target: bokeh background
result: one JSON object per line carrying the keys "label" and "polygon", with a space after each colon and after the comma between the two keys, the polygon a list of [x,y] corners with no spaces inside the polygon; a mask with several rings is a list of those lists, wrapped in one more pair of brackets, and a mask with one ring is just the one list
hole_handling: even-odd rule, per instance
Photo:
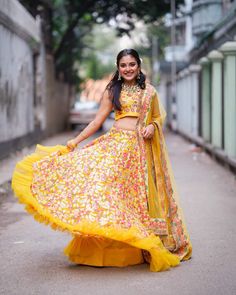
{"label": "bokeh background", "polygon": [[149,79],[157,89],[167,113],[165,127],[180,134],[204,149],[220,161],[234,170],[236,166],[236,0],[180,0],[176,1],[136,0],[104,1],[58,0],[0,0],[0,159],[6,158],[9,154],[68,128],[68,121],[70,110],[76,101],[99,101],[106,85],[115,69],[115,59],[118,52],[125,48],[135,48],[140,54],[143,61],[142,66]]}
{"label": "bokeh background", "polygon": [[[80,294],[113,295],[119,294],[130,295],[210,295],[236,295],[235,267],[236,223],[236,62],[236,0],[118,0],[114,1],[106,0],[0,0],[0,261],[0,294],[7,295],[55,295],[76,295]],[[137,49],[143,61],[142,67],[151,83],[156,87],[167,115],[163,130],[180,198],[180,204],[183,211],[193,247],[193,258],[168,272],[150,273],[146,264],[123,268],[100,268],[70,264],[61,252],[71,238],[67,233],[58,232],[33,221],[14,197],[11,188],[11,179],[16,163],[25,156],[34,152],[36,143],[46,146],[64,144],[79,133],[78,123],[75,130],[70,129],[71,114],[75,111],[79,112],[84,121],[93,117],[95,109],[90,106],[98,105],[105,87],[115,68],[116,53],[125,48]],[[85,144],[109,130],[113,122],[112,112],[101,129],[81,144]]]}

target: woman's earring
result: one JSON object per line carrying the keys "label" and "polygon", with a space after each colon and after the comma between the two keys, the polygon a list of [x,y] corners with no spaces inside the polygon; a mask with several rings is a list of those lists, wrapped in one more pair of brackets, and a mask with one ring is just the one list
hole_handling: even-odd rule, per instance
{"label": "woman's earring", "polygon": [[121,80],[121,76],[119,71],[118,80]]}
{"label": "woman's earring", "polygon": [[139,71],[138,77],[137,75],[137,80],[140,80],[141,76]]}

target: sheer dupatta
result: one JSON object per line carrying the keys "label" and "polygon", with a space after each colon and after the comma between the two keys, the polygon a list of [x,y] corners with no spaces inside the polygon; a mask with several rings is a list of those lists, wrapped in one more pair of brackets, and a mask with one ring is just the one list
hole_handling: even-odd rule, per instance
{"label": "sheer dupatta", "polygon": [[[164,137],[162,129],[164,121],[166,117],[166,112],[161,103],[155,88],[151,85],[147,84],[142,96],[141,103],[142,104],[141,113],[137,125],[137,129],[140,147],[142,152],[142,162],[145,168],[145,175],[144,175],[146,186],[147,199],[150,216],[156,220],[159,225],[155,233],[159,235],[164,245],[168,250],[177,255],[182,260],[186,260],[191,257],[192,247],[188,233],[186,228],[182,211],[180,207],[178,193]],[[152,123],[155,127],[154,137],[151,139],[144,140],[141,134],[143,128]]]}

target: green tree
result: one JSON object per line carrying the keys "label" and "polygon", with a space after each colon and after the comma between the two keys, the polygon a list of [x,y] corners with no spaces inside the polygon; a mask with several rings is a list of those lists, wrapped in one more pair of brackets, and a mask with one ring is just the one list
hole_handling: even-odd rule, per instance
{"label": "green tree", "polygon": [[[83,51],[86,47],[85,38],[92,30],[94,24],[100,24],[107,23],[109,26],[112,21],[118,36],[129,34],[135,27],[135,23],[137,19],[141,19],[147,24],[152,23],[165,14],[170,11],[170,0],[115,0],[88,0],[84,1],[80,0],[20,0],[33,15],[40,13],[46,20],[45,24],[47,40],[50,40],[50,31],[54,40],[51,43],[53,52],[55,59],[57,72],[63,72],[66,80],[74,84],[77,74],[73,64],[82,57]],[[176,0],[176,7],[184,2],[183,0]],[[50,47],[49,41],[47,46]]]}

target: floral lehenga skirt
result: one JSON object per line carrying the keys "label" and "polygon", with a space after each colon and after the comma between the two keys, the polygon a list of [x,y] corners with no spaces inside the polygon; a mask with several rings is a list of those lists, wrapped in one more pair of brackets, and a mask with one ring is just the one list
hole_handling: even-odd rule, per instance
{"label": "floral lehenga skirt", "polygon": [[171,253],[164,247],[159,236],[155,234],[157,224],[149,217],[145,184],[140,156],[140,150],[136,131],[120,129],[112,127],[107,133],[92,141],[82,148],[69,152],[66,147],[62,146],[47,147],[38,145],[34,154],[28,156],[18,163],[13,174],[12,185],[14,191],[20,202],[26,204],[26,210],[33,215],[37,221],[49,224],[54,228],[72,233],[73,238],[64,251],[71,261],[80,264],[99,266],[123,266],[139,264],[145,261],[149,262],[151,271],[160,271],[179,264],[180,260],[178,256]]}

